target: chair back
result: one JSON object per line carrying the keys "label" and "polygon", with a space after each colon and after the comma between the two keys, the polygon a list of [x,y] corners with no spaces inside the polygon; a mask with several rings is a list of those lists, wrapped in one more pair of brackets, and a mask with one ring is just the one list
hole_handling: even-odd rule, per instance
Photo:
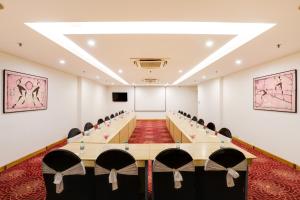
{"label": "chair back", "polygon": [[195,116],[193,116],[192,121],[198,122],[197,121],[197,117]]}
{"label": "chair back", "polygon": [[69,131],[68,135],[67,139],[68,137],[68,139],[76,136],[82,133],[81,132],[78,128],[73,128]]}
{"label": "chair back", "polygon": [[115,117],[114,114],[111,114],[110,117],[112,119]]}
{"label": "chair back", "polygon": [[221,128],[219,131],[219,135],[220,134],[226,137],[231,138],[232,138],[232,135],[229,129],[225,128]]}
{"label": "chair back", "polygon": [[84,127],[84,131],[87,131],[93,128],[94,128],[94,126],[91,122],[87,122]]}
{"label": "chair back", "polygon": [[72,152],[66,150],[58,149],[59,150],[54,150],[46,154],[42,161],[43,175],[44,180],[46,189],[46,200],[55,200],[70,199],[81,200],[85,199],[90,200],[94,198],[94,193],[92,180],[90,176],[86,174],[86,170],[83,165],[80,158]]}
{"label": "chair back", "polygon": [[115,114],[116,118],[119,114],[117,111]]}
{"label": "chair back", "polygon": [[214,131],[216,130],[215,125],[214,123],[210,122],[209,122],[206,127],[211,130]]}
{"label": "chair back", "polygon": [[101,117],[97,122],[98,125],[102,124],[104,121]]}
{"label": "chair back", "polygon": [[157,155],[153,164],[153,176],[152,180],[153,184],[153,200],[168,199],[183,200],[187,199],[192,200],[196,199],[195,192],[195,180],[194,173],[195,169],[192,157],[188,153],[183,150],[179,149],[172,148],[163,151]]}
{"label": "chair back", "polygon": [[[139,200],[139,181],[138,170],[135,159],[127,152],[122,150],[116,149],[112,149],[104,152],[99,155],[96,160],[95,173],[96,199],[111,200],[118,200],[122,199]],[[117,180],[115,183],[111,180]],[[111,181],[114,183],[109,183]]]}
{"label": "chair back", "polygon": [[109,116],[106,116],[104,120],[105,121],[109,121],[110,120]]}
{"label": "chair back", "polygon": [[191,115],[189,114],[187,114],[187,118],[191,118]]}
{"label": "chair back", "polygon": [[187,113],[184,112],[183,115],[186,116],[187,116]]}
{"label": "chair back", "polygon": [[204,120],[200,118],[198,121],[198,125],[199,124],[203,126],[204,126]]}
{"label": "chair back", "polygon": [[243,153],[235,149],[231,148],[223,148],[218,150],[211,154],[206,162],[204,170],[205,170],[200,177],[198,177],[200,183],[202,183],[196,187],[200,189],[199,193],[206,199],[242,199],[246,200],[247,182],[247,161]]}

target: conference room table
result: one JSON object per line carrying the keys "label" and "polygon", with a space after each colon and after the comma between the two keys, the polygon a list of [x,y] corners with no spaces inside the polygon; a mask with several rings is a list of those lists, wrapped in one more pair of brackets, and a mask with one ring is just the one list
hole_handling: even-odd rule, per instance
{"label": "conference room table", "polygon": [[[79,156],[84,163],[85,167],[92,168],[95,166],[95,161],[100,154],[105,151],[111,149],[118,149],[125,150],[135,158],[139,171],[140,187],[140,192],[147,200],[147,178],[148,166],[146,162],[155,160],[156,156],[162,151],[169,148],[178,148],[187,152],[192,156],[195,166],[199,168],[203,168],[210,155],[217,150],[228,147],[236,149],[242,152],[245,156],[249,166],[255,157],[255,156],[235,145],[228,138],[218,135],[213,131],[206,129],[202,126],[196,125],[196,123],[192,124],[189,120],[183,118],[174,113],[166,113],[166,125],[173,139],[177,143],[168,143],[128,144],[128,140],[135,129],[136,123],[136,116],[134,112],[130,112],[123,115],[114,120],[91,131],[86,135],[68,141],[66,145],[61,148],[72,152]],[[84,149],[79,148],[84,144]],[[245,181],[247,183],[247,177]]]}

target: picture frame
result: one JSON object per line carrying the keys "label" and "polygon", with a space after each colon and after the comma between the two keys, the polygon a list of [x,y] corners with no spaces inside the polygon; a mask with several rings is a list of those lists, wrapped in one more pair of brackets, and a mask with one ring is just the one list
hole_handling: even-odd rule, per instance
{"label": "picture frame", "polygon": [[14,71],[4,69],[3,72],[3,113],[10,113],[30,111],[45,110],[48,108],[48,78]]}
{"label": "picture frame", "polygon": [[274,111],[281,112],[297,113],[297,69],[286,71],[278,73],[268,75],[254,78],[253,81],[253,109],[256,110]]}

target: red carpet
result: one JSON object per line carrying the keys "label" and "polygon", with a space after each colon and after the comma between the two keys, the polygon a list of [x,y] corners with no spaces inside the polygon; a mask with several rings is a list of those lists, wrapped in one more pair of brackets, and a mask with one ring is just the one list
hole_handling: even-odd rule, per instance
{"label": "red carpet", "polygon": [[[249,196],[248,200],[300,200],[300,171],[297,171],[262,154],[257,151],[235,141],[234,143],[254,154],[258,157],[251,166],[249,172]],[[0,173],[0,200],[45,200],[45,190],[41,172],[41,161],[44,154],[41,154],[20,164]],[[166,128],[164,121],[138,121],[136,129],[129,141],[131,143],[168,143],[173,142]],[[149,177],[149,186],[151,186],[151,177]],[[149,187],[149,191],[151,192],[151,187]],[[148,169],[152,169],[150,165]]]}

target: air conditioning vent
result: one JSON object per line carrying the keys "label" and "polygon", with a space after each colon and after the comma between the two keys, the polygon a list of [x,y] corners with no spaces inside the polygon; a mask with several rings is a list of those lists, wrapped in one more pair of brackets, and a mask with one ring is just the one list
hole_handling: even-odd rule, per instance
{"label": "air conditioning vent", "polygon": [[162,58],[131,58],[131,59],[135,65],[139,68],[146,69],[159,69],[165,67],[168,61],[166,59]]}
{"label": "air conditioning vent", "polygon": [[159,83],[159,80],[155,78],[146,78],[142,81],[148,84],[154,84]]}

